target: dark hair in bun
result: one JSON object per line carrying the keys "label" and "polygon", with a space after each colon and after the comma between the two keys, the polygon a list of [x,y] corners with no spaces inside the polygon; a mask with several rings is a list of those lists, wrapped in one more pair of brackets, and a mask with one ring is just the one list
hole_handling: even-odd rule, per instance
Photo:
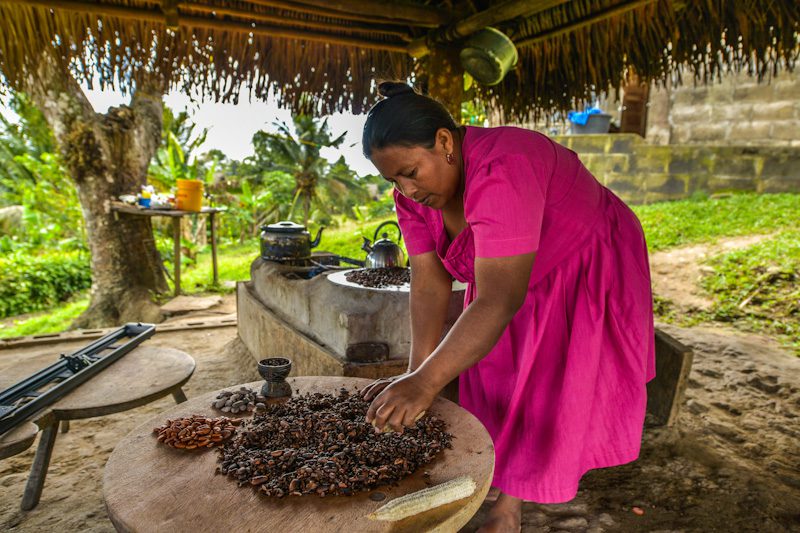
{"label": "dark hair in bun", "polygon": [[442,128],[454,131],[458,127],[453,118],[443,105],[431,97],[419,94],[408,84],[398,81],[383,81],[378,84],[378,92],[383,98],[370,109],[364,127],[362,139],[362,149],[366,158],[371,158],[372,151],[390,146],[422,146],[430,149],[435,144],[435,132]]}
{"label": "dark hair in bun", "polygon": [[413,88],[404,82],[392,81],[384,81],[378,84],[378,93],[384,97],[391,97],[403,94],[411,93],[415,92]]}

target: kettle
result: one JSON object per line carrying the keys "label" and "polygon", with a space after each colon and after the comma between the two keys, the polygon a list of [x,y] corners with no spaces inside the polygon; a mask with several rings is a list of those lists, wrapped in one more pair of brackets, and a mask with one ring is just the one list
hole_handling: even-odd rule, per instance
{"label": "kettle", "polygon": [[382,233],[382,238],[378,241],[378,235],[383,227],[387,225],[393,225],[397,227],[400,240],[402,236],[399,225],[395,222],[390,220],[379,225],[375,232],[372,244],[368,238],[363,237],[364,241],[361,249],[368,252],[365,262],[365,268],[371,268],[394,267],[405,267],[405,257],[401,247],[387,237],[387,233]]}
{"label": "kettle", "polygon": [[262,258],[266,260],[278,261],[285,260],[297,260],[308,259],[311,255],[311,249],[318,245],[324,228],[320,228],[313,242],[310,235],[304,226],[290,221],[282,221],[274,224],[261,226],[260,245]]}

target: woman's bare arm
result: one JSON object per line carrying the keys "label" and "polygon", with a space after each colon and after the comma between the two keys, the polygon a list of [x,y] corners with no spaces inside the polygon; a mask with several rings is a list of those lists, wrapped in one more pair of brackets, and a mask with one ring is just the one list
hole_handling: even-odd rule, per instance
{"label": "woman's bare arm", "polygon": [[362,395],[369,402],[394,381],[416,370],[435,349],[441,340],[452,290],[452,280],[434,252],[430,252],[411,257],[412,278],[410,296],[411,344],[408,368],[405,374],[377,380],[363,389]]}
{"label": "woman's bare arm", "polygon": [[535,253],[499,258],[475,258],[476,289],[477,295],[457,321],[446,337],[415,371],[397,380],[382,391],[371,404],[366,419],[382,429],[386,424],[398,431],[402,431],[402,427],[412,425],[420,412],[427,409],[444,386],[466,369],[472,366],[489,353],[526,298]]}
{"label": "woman's bare arm", "polygon": [[466,309],[447,336],[433,353],[418,370],[427,382],[439,390],[465,370],[487,355],[495,345],[505,328],[522,305],[526,297],[535,253],[522,255],[497,258],[476,258],[475,265],[477,296]]}
{"label": "woman's bare arm", "polygon": [[410,296],[411,344],[408,372],[415,371],[436,348],[441,340],[446,321],[449,304],[452,292],[452,280],[449,273],[445,269],[434,251],[410,257],[412,277]]}

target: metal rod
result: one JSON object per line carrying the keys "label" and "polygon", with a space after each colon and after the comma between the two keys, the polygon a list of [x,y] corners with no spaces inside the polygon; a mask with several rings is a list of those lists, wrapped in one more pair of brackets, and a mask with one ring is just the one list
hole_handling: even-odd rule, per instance
{"label": "metal rod", "polygon": [[[88,346],[73,353],[70,358],[87,358],[88,366],[73,372],[68,366],[68,360],[64,359],[25,379],[0,393],[0,405],[5,415],[0,421],[0,436],[23,422],[31,416],[57,401],[86,381],[132,350],[155,333],[154,324],[131,323],[99,339]],[[38,389],[52,382],[59,383],[41,394]],[[34,399],[20,405],[13,405],[28,396]],[[116,342],[125,337],[131,338],[122,345],[114,346]],[[100,352],[111,349],[109,353],[101,356]]]}

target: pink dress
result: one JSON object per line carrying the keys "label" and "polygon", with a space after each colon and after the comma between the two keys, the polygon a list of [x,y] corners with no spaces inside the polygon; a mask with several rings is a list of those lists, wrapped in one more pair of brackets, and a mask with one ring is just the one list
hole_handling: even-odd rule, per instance
{"label": "pink dress", "polygon": [[440,212],[395,194],[398,219],[410,255],[434,251],[454,278],[468,284],[464,307],[475,299],[474,257],[497,257],[537,252],[525,302],[490,353],[460,376],[460,404],[484,423],[497,449],[494,486],[515,497],[542,503],[558,503],[574,499],[582,475],[591,469],[625,464],[638,458],[646,404],[646,382],[655,376],[653,311],[647,252],[642,228],[632,211],[589,173],[572,151],[533,131],[508,127],[482,129],[468,126],[462,148],[465,178],[464,209],[468,226],[450,243]]}

